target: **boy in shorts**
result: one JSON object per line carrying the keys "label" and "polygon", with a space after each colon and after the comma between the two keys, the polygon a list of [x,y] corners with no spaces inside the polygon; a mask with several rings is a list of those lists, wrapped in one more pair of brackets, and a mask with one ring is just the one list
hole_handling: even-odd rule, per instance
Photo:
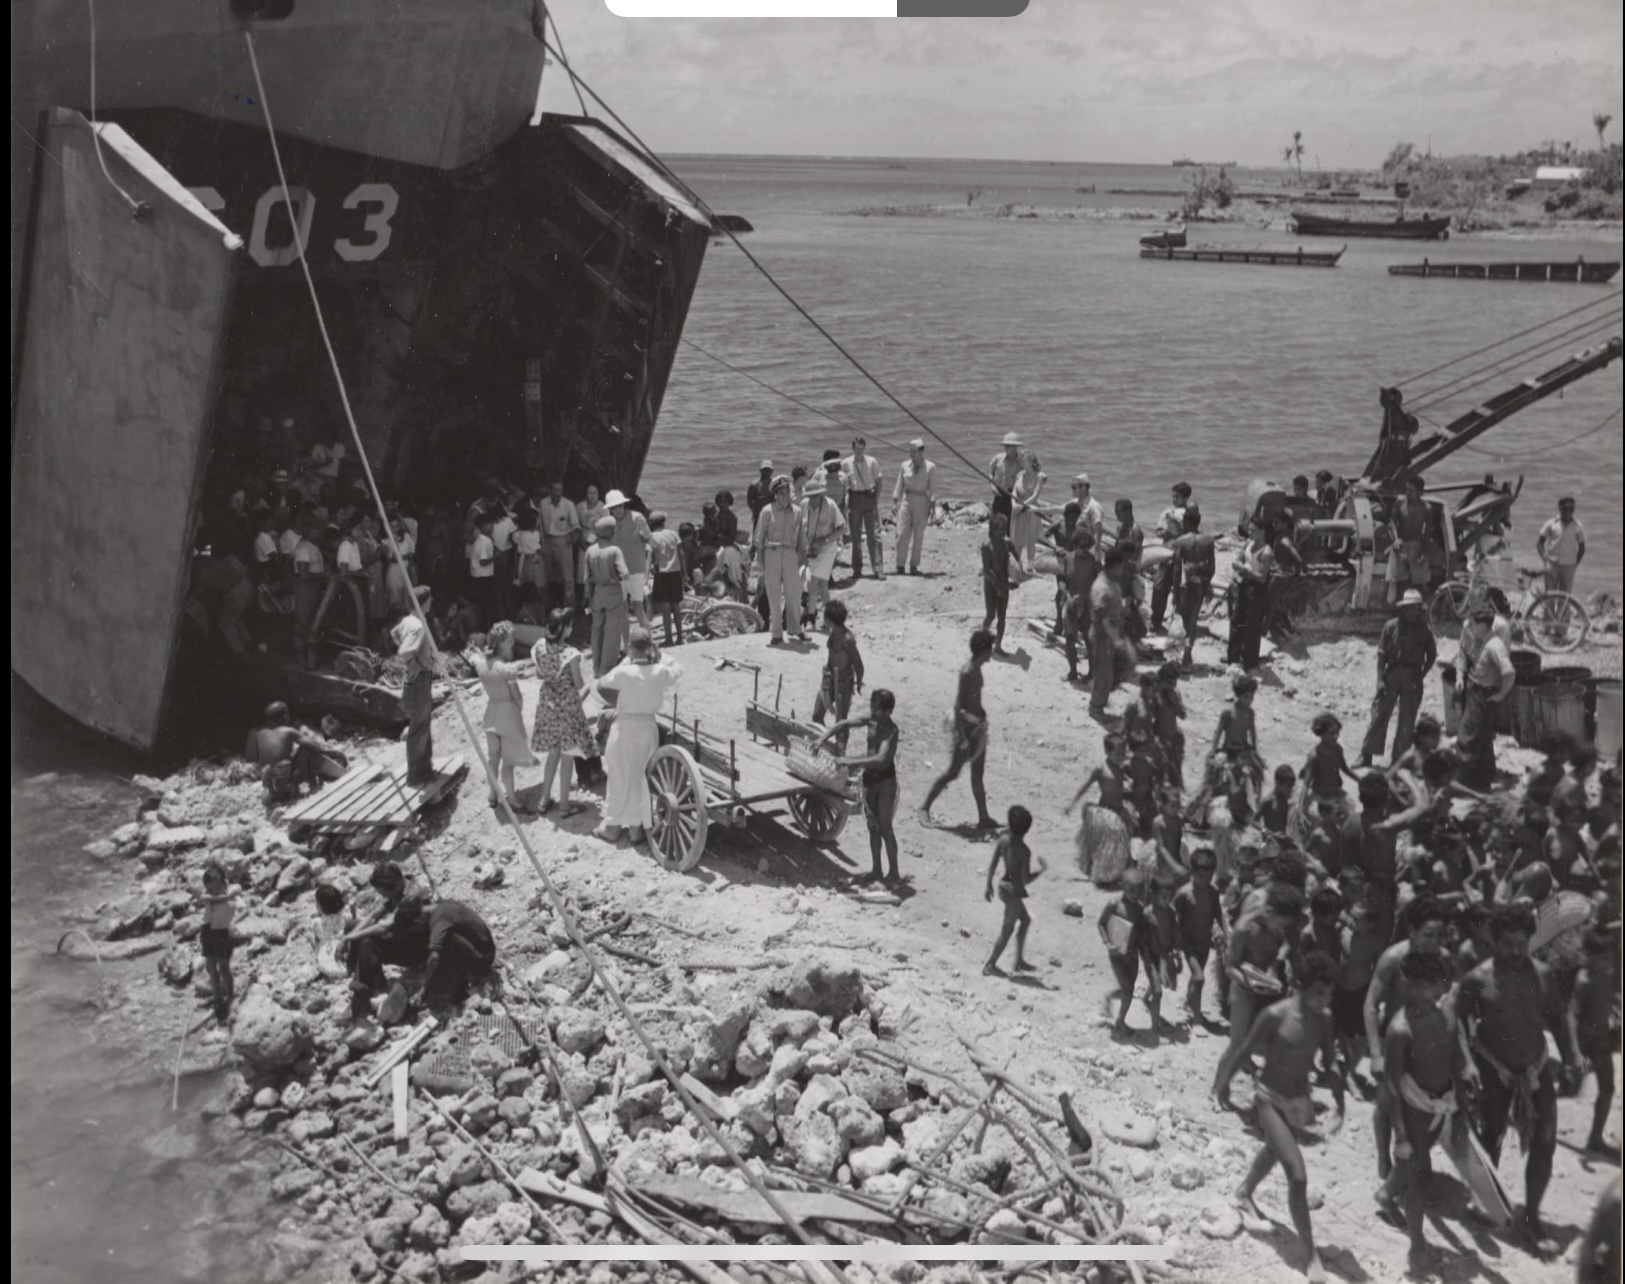
{"label": "boy in shorts", "polygon": [[1189,973],[1185,995],[1185,1008],[1195,1021],[1203,1023],[1202,1000],[1206,971],[1211,948],[1223,940],[1223,921],[1219,895],[1213,884],[1216,862],[1213,851],[1205,846],[1194,850],[1190,859],[1191,881],[1174,893],[1173,904],[1179,931],[1179,942]]}
{"label": "boy in shorts", "polygon": [[1012,970],[1021,974],[1038,970],[1025,960],[1025,944],[1031,920],[1025,905],[1028,884],[1047,869],[1042,858],[1034,858],[1024,839],[1032,824],[1031,812],[1019,804],[1011,807],[1007,813],[1008,831],[997,841],[987,873],[986,899],[992,902],[995,892],[994,875],[1003,864],[1004,875],[997,884],[997,894],[1003,906],[1003,923],[991,954],[983,969],[985,976],[1002,977],[1006,975],[998,965],[998,960],[1014,933],[1017,953]]}
{"label": "boy in shorts", "polygon": [[[1118,986],[1119,1008],[1112,1028],[1115,1035],[1127,1035],[1130,1031],[1127,1021],[1142,958],[1150,952],[1150,932],[1145,903],[1145,876],[1138,867],[1131,865],[1123,872],[1119,895],[1106,904],[1097,923]],[[1160,1002],[1160,984],[1154,967],[1148,967],[1147,1003]]]}
{"label": "boy in shorts", "polygon": [[203,868],[201,901],[203,909],[203,922],[199,937],[206,973],[210,982],[214,1014],[219,1022],[226,1023],[234,996],[234,983],[230,965],[234,947],[231,930],[234,914],[234,903],[222,865],[211,859]]}
{"label": "boy in shorts", "polygon": [[[1257,1187],[1278,1162],[1288,1182],[1288,1204],[1293,1224],[1307,1255],[1306,1275],[1311,1284],[1324,1284],[1326,1273],[1313,1238],[1308,1198],[1306,1169],[1300,1143],[1315,1121],[1309,1081],[1317,1055],[1331,1052],[1333,1031],[1329,1008],[1334,986],[1335,965],[1323,956],[1313,955],[1304,963],[1301,991],[1262,1008],[1244,1039],[1234,1044],[1221,1059],[1212,1090],[1221,1108],[1230,1108],[1229,1085],[1235,1073],[1255,1053],[1263,1054],[1263,1069],[1255,1088],[1255,1119],[1266,1140],[1233,1198],[1243,1212],[1263,1220],[1253,1197]],[[1340,1127],[1344,1104],[1344,1086],[1340,1076],[1333,1074],[1332,1083],[1338,1112],[1326,1134]]]}

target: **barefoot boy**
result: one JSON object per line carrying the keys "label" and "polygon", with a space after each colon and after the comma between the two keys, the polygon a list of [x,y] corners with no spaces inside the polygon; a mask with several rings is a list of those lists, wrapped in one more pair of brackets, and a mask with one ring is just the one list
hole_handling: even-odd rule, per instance
{"label": "barefoot boy", "polygon": [[1398,1134],[1393,1144],[1397,1163],[1376,1196],[1381,1209],[1397,1221],[1399,1197],[1403,1196],[1405,1225],[1410,1239],[1411,1268],[1425,1272],[1429,1252],[1423,1231],[1427,1184],[1431,1175],[1431,1150],[1456,1108],[1453,1073],[1460,1053],[1454,1012],[1439,1005],[1451,982],[1451,970],[1444,956],[1435,953],[1411,952],[1405,956],[1400,968],[1405,994],[1405,1007],[1392,1018],[1384,1038],[1383,1058],[1387,1096],[1397,1107]]}
{"label": "barefoot boy", "polygon": [[898,797],[896,756],[900,733],[892,717],[896,702],[894,693],[884,687],[871,692],[869,716],[849,719],[835,724],[817,743],[816,748],[822,748],[832,738],[859,727],[867,728],[867,753],[861,756],[841,758],[843,767],[860,769],[864,814],[868,829],[872,863],[871,872],[858,881],[871,883],[882,879],[881,853],[884,846],[888,867],[884,876],[887,883],[899,882],[898,847],[894,826]]}
{"label": "barefoot boy", "polygon": [[1027,885],[1042,874],[1047,868],[1042,858],[1034,858],[1024,840],[1032,824],[1032,814],[1022,805],[1014,805],[1008,811],[1008,833],[997,841],[987,874],[986,899],[992,901],[995,889],[994,876],[1002,862],[1005,876],[997,884],[998,896],[1004,907],[1003,923],[992,952],[983,970],[983,975],[1001,977],[1006,974],[998,966],[999,958],[1014,932],[1016,945],[1014,969],[1019,974],[1038,970],[1025,959],[1025,943],[1031,920],[1024,903],[1027,895]]}
{"label": "barefoot boy", "polygon": [[234,913],[234,905],[223,868],[212,859],[205,865],[202,875],[203,924],[199,936],[200,947],[211,988],[213,1007],[216,1019],[223,1023],[227,1020],[234,995],[234,983],[231,971],[231,959],[234,947],[231,930]]}
{"label": "barefoot boy", "polygon": [[[1119,896],[1110,900],[1104,908],[1097,924],[1119,990],[1119,1008],[1113,1027],[1113,1034],[1128,1035],[1127,1014],[1132,1003],[1142,957],[1149,949],[1150,926],[1144,901],[1145,891],[1145,876],[1138,867],[1131,865],[1123,871]],[[1153,966],[1148,966],[1147,1003],[1160,1002],[1160,981]]]}
{"label": "barefoot boy", "polygon": [[984,628],[972,632],[969,642],[970,660],[960,671],[955,701],[953,738],[950,760],[942,774],[933,782],[920,808],[921,820],[932,826],[931,807],[942,793],[968,765],[971,791],[978,813],[977,828],[985,830],[997,827],[988,811],[984,781],[985,761],[988,742],[988,718],[983,703],[984,676],[982,670],[993,653],[994,636]]}
{"label": "barefoot boy", "polygon": [[1175,893],[1173,903],[1179,929],[1180,947],[1184,954],[1189,973],[1185,995],[1185,1008],[1195,1021],[1202,1021],[1202,1001],[1206,970],[1211,948],[1223,936],[1219,895],[1213,884],[1216,861],[1211,848],[1201,847],[1192,852],[1190,862],[1191,880]]}
{"label": "barefoot boy", "polygon": [[[1314,1241],[1309,1212],[1306,1168],[1298,1140],[1315,1122],[1309,1081],[1317,1055],[1330,1054],[1334,1031],[1329,1011],[1335,972],[1334,965],[1322,956],[1313,955],[1304,963],[1302,991],[1264,1008],[1243,1040],[1226,1051],[1219,1065],[1212,1091],[1221,1107],[1229,1108],[1229,1084],[1238,1068],[1255,1052],[1263,1055],[1264,1067],[1255,1089],[1255,1119],[1266,1140],[1235,1196],[1239,1208],[1263,1220],[1253,1198],[1257,1187],[1278,1161],[1288,1182],[1288,1204],[1293,1224],[1308,1256],[1306,1275],[1311,1284],[1323,1284],[1327,1276]],[[1329,1131],[1340,1125],[1344,1104],[1344,1086],[1340,1076],[1331,1076],[1338,1114]]]}
{"label": "barefoot boy", "polygon": [[[1255,1018],[1264,1007],[1280,996],[1284,988],[1275,969],[1289,942],[1296,938],[1303,911],[1303,895],[1291,886],[1271,886],[1265,906],[1241,916],[1233,928],[1226,952],[1226,972],[1230,979],[1231,1029],[1227,1057],[1248,1038]],[[1328,987],[1327,1004],[1331,1001]]]}

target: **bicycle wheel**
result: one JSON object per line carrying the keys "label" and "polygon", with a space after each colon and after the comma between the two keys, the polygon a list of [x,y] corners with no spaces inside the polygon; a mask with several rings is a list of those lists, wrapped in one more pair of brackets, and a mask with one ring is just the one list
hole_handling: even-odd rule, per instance
{"label": "bicycle wheel", "polygon": [[1589,613],[1576,597],[1561,591],[1538,593],[1530,603],[1523,617],[1524,628],[1536,647],[1545,653],[1563,653],[1574,650],[1586,640],[1590,626]]}
{"label": "bicycle wheel", "polygon": [[1443,638],[1457,638],[1466,617],[1470,590],[1467,584],[1458,580],[1452,580],[1442,584],[1432,597],[1429,609],[1429,621],[1435,636]]}
{"label": "bicycle wheel", "polygon": [[700,612],[699,627],[714,638],[760,631],[764,622],[754,609],[741,603],[729,602],[719,602]]}

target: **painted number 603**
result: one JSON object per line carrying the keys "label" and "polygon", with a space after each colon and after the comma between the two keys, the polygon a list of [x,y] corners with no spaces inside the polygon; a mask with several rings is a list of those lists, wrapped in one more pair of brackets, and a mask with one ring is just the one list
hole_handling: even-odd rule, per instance
{"label": "painted number 603", "polygon": [[[257,264],[266,267],[286,266],[296,261],[301,247],[307,248],[316,202],[315,196],[303,187],[289,187],[286,199],[279,186],[265,191],[257,203],[248,245],[250,255]],[[352,190],[342,203],[344,210],[361,210],[364,214],[361,239],[337,238],[333,248],[340,258],[349,262],[369,261],[380,256],[389,245],[392,233],[391,220],[398,207],[398,194],[389,183],[364,183]],[[292,203],[291,219],[296,240],[274,248],[268,244],[269,223],[274,207],[287,204],[288,197]]]}

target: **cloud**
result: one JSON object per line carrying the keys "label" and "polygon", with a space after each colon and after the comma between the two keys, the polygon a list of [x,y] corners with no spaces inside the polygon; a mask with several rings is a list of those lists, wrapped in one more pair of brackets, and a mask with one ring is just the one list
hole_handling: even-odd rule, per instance
{"label": "cloud", "polygon": [[[615,18],[593,1],[559,13],[570,55],[580,71],[658,150],[1162,161],[1172,152],[1274,164],[1285,136],[1298,127],[1330,165],[1375,165],[1397,138],[1433,139],[1435,151],[1511,151],[1549,137],[1586,138],[1594,110],[1624,118],[1625,40],[1617,0],[1476,0],[1469,10],[1437,0],[1188,0],[1034,0],[1019,18],[1000,20],[629,20]],[[560,110],[574,110],[566,78],[552,74],[543,99]]]}

